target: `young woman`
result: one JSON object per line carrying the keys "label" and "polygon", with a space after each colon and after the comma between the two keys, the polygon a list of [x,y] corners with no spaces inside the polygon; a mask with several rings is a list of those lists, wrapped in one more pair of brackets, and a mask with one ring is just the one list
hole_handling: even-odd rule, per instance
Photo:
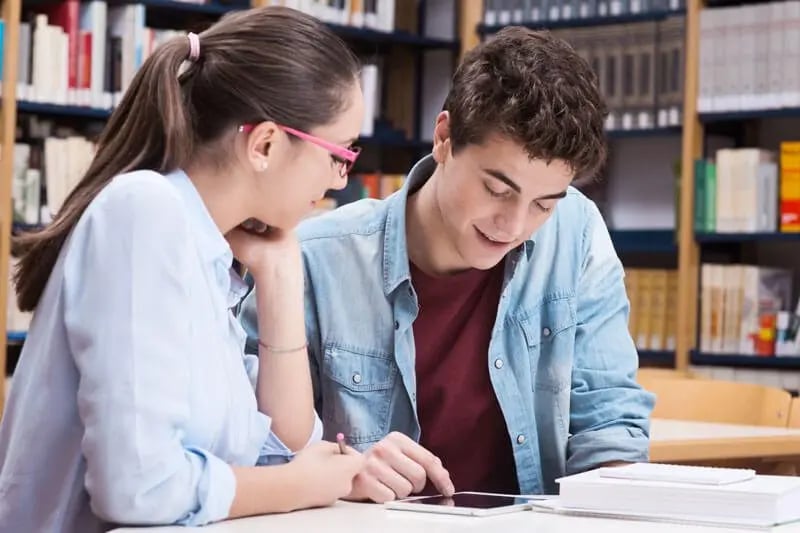
{"label": "young woman", "polygon": [[[23,254],[15,282],[21,309],[35,310],[0,431],[0,531],[81,532],[103,531],[119,524],[202,524],[232,517],[325,505],[348,494],[362,463],[356,453],[341,454],[334,443],[318,443],[322,429],[313,409],[303,314],[303,279],[300,255],[292,230],[329,188],[342,188],[358,152],[348,147],[358,135],[363,113],[357,61],[344,43],[316,20],[293,10],[271,7],[232,14],[201,34],[175,39],[160,46],[141,68],[109,122],[90,167],[49,227],[18,242]],[[231,313],[246,287],[231,267],[234,256],[253,274],[258,293],[260,351],[258,359],[244,356],[244,333]]]}

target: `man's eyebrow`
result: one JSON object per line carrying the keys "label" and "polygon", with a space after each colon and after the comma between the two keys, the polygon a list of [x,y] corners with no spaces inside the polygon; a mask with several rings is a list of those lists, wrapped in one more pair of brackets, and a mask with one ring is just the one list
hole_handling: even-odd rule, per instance
{"label": "man's eyebrow", "polygon": [[[517,183],[500,170],[490,169],[483,169],[487,174],[504,183],[518,193],[520,193],[521,189]],[[566,190],[555,193],[547,194],[537,198],[536,200],[555,200],[564,198],[567,194]]]}
{"label": "man's eyebrow", "polygon": [[566,190],[560,192],[546,195],[537,198],[537,200],[553,200],[565,198],[567,194]]}
{"label": "man's eyebrow", "polygon": [[510,178],[504,173],[498,170],[487,168],[488,169],[483,169],[487,174],[500,181],[518,193],[521,193],[521,189],[519,185]]}

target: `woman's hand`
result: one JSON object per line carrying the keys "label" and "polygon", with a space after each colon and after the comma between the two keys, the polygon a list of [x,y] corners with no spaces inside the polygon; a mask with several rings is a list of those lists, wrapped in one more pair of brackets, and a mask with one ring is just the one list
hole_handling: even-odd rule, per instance
{"label": "woman's hand", "polygon": [[258,322],[259,362],[256,392],[259,410],[272,418],[272,431],[292,450],[298,450],[304,447],[312,436],[316,418],[313,403],[313,395],[306,343],[304,308],[304,277],[300,247],[294,232],[248,224],[229,231],[227,238],[235,256],[250,272],[254,280]]}
{"label": "woman's hand", "polygon": [[257,280],[262,276],[271,277],[275,275],[300,275],[302,271],[302,265],[298,241],[293,231],[287,231],[268,226],[253,219],[251,219],[230,231],[226,236],[233,252],[234,257],[250,271]]}
{"label": "woman's hand", "polygon": [[356,451],[348,448],[346,454],[341,454],[337,444],[323,441],[309,446],[298,453],[289,465],[295,472],[295,478],[303,483],[303,487],[301,491],[303,495],[302,507],[313,507],[328,506],[345,497],[352,491],[354,478],[363,470],[365,463],[364,457]]}

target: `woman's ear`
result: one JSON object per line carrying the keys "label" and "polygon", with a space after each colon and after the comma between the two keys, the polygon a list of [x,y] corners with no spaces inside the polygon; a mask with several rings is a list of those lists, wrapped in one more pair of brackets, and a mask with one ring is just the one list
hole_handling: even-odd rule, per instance
{"label": "woman's ear", "polygon": [[274,154],[276,150],[276,144],[280,144],[280,137],[279,130],[274,122],[268,121],[258,123],[248,134],[246,148],[247,161],[255,172],[265,172],[269,167],[270,160],[274,158]]}
{"label": "woman's ear", "polygon": [[435,161],[440,164],[444,164],[447,158],[450,154],[451,145],[449,127],[449,111],[443,111],[438,114],[434,130],[433,141],[433,156]]}

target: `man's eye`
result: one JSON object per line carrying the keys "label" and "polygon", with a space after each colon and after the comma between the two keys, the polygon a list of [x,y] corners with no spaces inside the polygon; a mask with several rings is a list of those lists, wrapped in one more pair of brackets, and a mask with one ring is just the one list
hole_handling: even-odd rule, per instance
{"label": "man's eye", "polygon": [[488,193],[492,196],[497,198],[501,198],[507,196],[508,192],[508,191],[499,192],[495,191],[492,189],[487,185],[485,185],[485,188]]}

